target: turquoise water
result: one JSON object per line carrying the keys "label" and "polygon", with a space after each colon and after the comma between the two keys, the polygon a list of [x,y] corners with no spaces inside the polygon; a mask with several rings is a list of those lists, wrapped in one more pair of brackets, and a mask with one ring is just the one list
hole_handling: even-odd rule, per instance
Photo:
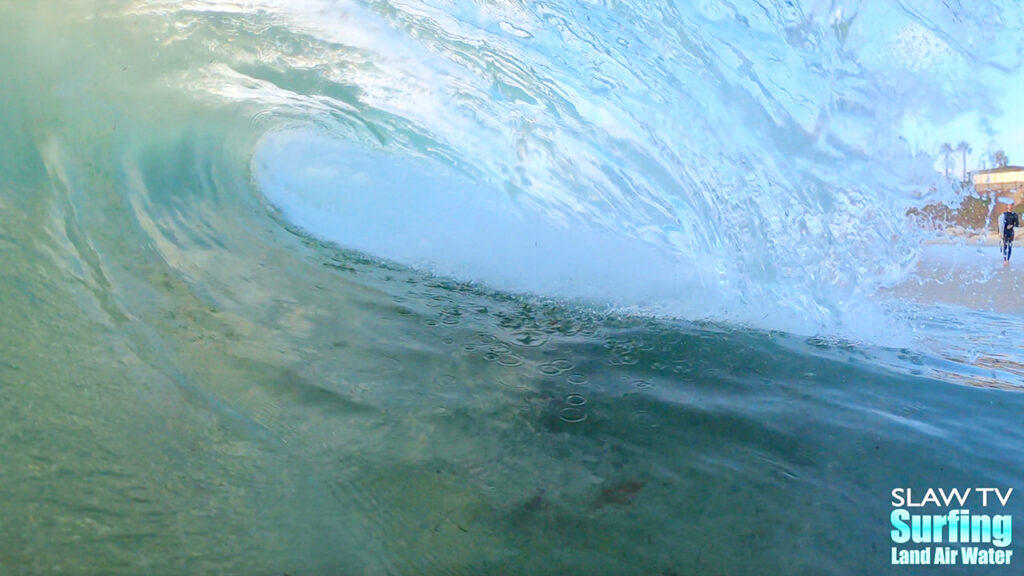
{"label": "turquoise water", "polygon": [[[1015,35],[983,25],[996,5],[956,8],[811,3],[747,4],[266,2],[0,2],[0,130],[0,574],[1012,574],[1014,567],[891,566],[892,489],[1024,487],[1019,284],[992,247],[924,247],[901,218],[932,162],[900,147],[900,117],[936,115],[970,88],[940,80],[964,73],[962,60],[987,70],[1013,69]],[[953,23],[977,33],[988,51],[951,40]],[[1017,493],[1002,512],[1022,517]],[[914,90],[892,90],[895,76]]]}

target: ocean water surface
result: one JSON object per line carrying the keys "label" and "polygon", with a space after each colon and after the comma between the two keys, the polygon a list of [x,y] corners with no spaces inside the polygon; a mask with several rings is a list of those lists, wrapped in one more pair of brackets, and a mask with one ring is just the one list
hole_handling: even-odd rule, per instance
{"label": "ocean water surface", "polygon": [[117,0],[0,2],[0,574],[468,574],[1012,574],[1018,566],[893,566],[893,489],[1013,488],[1008,504],[971,510],[1018,518],[1009,550],[1017,550],[1024,507],[1022,291],[1016,266],[1000,267],[998,248],[968,244],[931,245],[904,217],[942,177],[908,136],[962,109],[998,118],[998,84],[1021,69],[1020,11],[1013,2],[710,2],[447,0]]}

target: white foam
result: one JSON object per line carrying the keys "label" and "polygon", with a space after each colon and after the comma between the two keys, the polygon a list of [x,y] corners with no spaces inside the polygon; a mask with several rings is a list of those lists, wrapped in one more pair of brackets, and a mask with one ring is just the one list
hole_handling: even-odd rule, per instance
{"label": "white foam", "polygon": [[[502,192],[483,187],[445,167],[425,159],[368,148],[361,144],[341,141],[309,128],[268,133],[257,147],[253,162],[253,173],[263,194],[288,220],[310,234],[348,248],[455,279],[482,283],[495,289],[608,304],[639,313],[694,319],[710,319],[807,335],[833,333],[863,341],[894,341],[900,330],[890,324],[877,306],[863,299],[831,309],[785,287],[775,287],[753,295],[738,289],[710,259],[699,261],[652,242],[578,222],[564,223],[564,214],[546,214],[531,206],[517,204]],[[820,318],[831,318],[832,324],[825,327]]]}
{"label": "white foam", "polygon": [[316,131],[299,129],[270,133],[259,144],[252,164],[257,183],[266,197],[288,219],[311,234],[366,253],[458,279],[482,282],[495,288],[554,296],[597,300],[619,305],[655,305],[701,292],[701,303],[690,312],[715,307],[718,297],[703,278],[714,278],[714,273],[660,247],[640,239],[576,223],[565,225],[535,208],[514,203],[504,192],[486,188],[429,160],[395,154],[333,139]]}

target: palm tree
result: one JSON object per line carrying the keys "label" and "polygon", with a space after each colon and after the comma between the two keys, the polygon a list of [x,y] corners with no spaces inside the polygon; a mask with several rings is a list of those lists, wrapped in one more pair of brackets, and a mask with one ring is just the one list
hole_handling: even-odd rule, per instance
{"label": "palm tree", "polygon": [[953,151],[953,149],[950,143],[946,142],[941,145],[940,152],[943,158],[944,176],[947,181],[949,180],[949,173],[950,165],[949,158]]}
{"label": "palm tree", "polygon": [[965,141],[960,141],[957,147],[957,150],[962,152],[962,182],[967,183],[966,168],[966,154],[972,152],[970,145]]}
{"label": "palm tree", "polygon": [[992,155],[992,159],[996,167],[1004,167],[1008,166],[1008,158],[1002,149],[995,151]]}

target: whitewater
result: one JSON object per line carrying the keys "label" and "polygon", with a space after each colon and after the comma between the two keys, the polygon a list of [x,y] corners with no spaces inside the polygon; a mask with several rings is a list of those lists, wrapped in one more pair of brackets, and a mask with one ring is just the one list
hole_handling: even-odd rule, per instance
{"label": "whitewater", "polygon": [[1021,14],[1013,2],[942,3],[829,1],[713,2],[446,0],[115,0],[0,2],[0,574],[890,574],[978,574],[977,566],[893,566],[893,490],[1015,488],[1007,503],[971,513],[1021,517],[1024,286],[991,244],[937,238],[905,217],[910,208],[957,198],[917,136],[965,111],[996,121],[1003,115],[999,88],[1021,73]]}

